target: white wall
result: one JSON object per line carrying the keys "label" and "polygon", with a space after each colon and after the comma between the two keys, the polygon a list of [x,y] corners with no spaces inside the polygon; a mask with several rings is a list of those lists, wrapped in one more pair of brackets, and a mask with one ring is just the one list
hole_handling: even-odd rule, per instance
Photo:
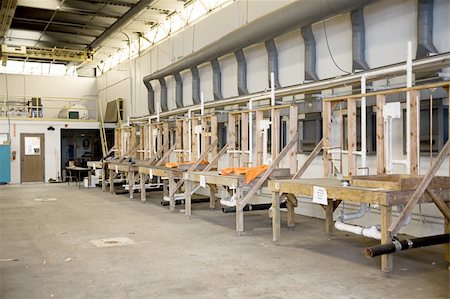
{"label": "white wall", "polygon": [[[292,1],[249,1],[247,10],[247,1],[236,1],[228,7],[216,13],[213,17],[200,22],[171,39],[153,48],[134,61],[137,77],[133,77],[134,82],[133,89],[133,108],[128,104],[128,115],[139,116],[148,114],[147,105],[147,93],[142,78],[208,44],[241,25],[252,20],[287,4]],[[416,45],[417,15],[417,0],[380,0],[364,8],[366,35],[366,59],[371,68],[402,62],[406,60],[406,42],[411,41]],[[320,79],[346,74],[335,66],[330,56],[328,45],[336,63],[345,71],[352,71],[352,32],[349,12],[326,20],[325,25],[321,22],[311,25],[315,36],[317,49],[317,73]],[[279,57],[279,70],[280,82],[284,87],[304,82],[304,45],[299,29],[275,39]],[[249,92],[257,92],[268,88],[267,54],[263,44],[258,44],[244,49],[247,63]],[[127,62],[98,78],[98,84],[102,100],[112,100],[119,94],[129,101]],[[434,0],[434,44],[441,53],[450,51],[450,0]],[[415,220],[405,231],[412,234],[419,235],[435,232],[440,232],[443,228],[443,221],[438,211],[432,207],[424,207],[421,215],[416,211]],[[237,84],[236,63],[233,55],[228,55],[219,59],[222,70],[222,92],[225,97],[237,96]],[[212,73],[210,65],[207,63],[200,66],[201,88],[207,102],[212,100]],[[192,104],[191,95],[191,76],[189,70],[182,71],[185,106]],[[323,217],[323,212],[321,208],[311,204],[309,199],[296,210],[302,214]],[[304,177],[317,177],[323,174],[322,161],[318,157]],[[166,77],[168,88],[169,108],[174,107],[174,85],[171,78]],[[371,174],[375,173],[375,156],[369,156],[367,162],[371,168]],[[159,82],[152,81],[155,93],[155,101],[159,101]],[[422,174],[429,164],[426,158],[421,158]],[[448,175],[448,163],[439,172],[443,175]],[[402,158],[401,146],[396,146],[398,158]],[[400,140],[401,128],[393,138]],[[306,155],[299,155],[299,163],[306,159]],[[406,172],[402,167],[397,167],[396,172]],[[379,223],[378,219],[371,219],[368,223]],[[435,223],[422,224],[422,220]],[[372,215],[378,215],[375,210]],[[325,33],[326,29],[328,44]]]}
{"label": "white wall", "polygon": [[[11,183],[15,184],[21,182],[20,175],[21,164],[20,159],[20,134],[25,133],[41,133],[45,134],[45,181],[47,182],[50,178],[57,179],[61,175],[60,171],[61,167],[61,129],[98,129],[100,125],[96,122],[56,121],[49,122],[45,121],[15,120],[11,120],[9,125],[7,120],[0,120],[0,133],[11,133],[11,151],[17,151],[16,160],[11,161]],[[46,129],[52,125],[56,130],[50,131]]]}

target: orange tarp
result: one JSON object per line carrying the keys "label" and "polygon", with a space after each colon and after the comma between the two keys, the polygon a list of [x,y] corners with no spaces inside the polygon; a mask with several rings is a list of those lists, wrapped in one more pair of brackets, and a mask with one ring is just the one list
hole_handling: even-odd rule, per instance
{"label": "orange tarp", "polygon": [[[192,165],[196,162],[167,162],[165,165],[166,167],[171,168],[177,168],[178,166],[185,165]],[[206,160],[202,160],[200,163],[200,165],[206,165],[210,163]]]}
{"label": "orange tarp", "polygon": [[267,165],[260,165],[262,166],[250,167],[229,168],[223,168],[220,173],[222,175],[229,175],[234,174],[241,175],[241,174],[245,175],[245,182],[248,183],[252,182],[254,179],[267,170],[269,166]]}

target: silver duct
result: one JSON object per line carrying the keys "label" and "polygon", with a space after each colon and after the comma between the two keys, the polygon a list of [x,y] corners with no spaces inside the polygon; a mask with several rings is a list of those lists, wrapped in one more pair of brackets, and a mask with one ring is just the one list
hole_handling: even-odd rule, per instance
{"label": "silver duct", "polygon": [[183,82],[181,76],[179,72],[178,72],[173,75],[176,83],[175,88],[175,100],[176,106],[177,108],[181,108],[184,106],[183,103]]}
{"label": "silver duct", "polygon": [[350,15],[351,19],[352,27],[352,41],[353,63],[353,68],[352,66],[353,71],[368,70],[369,67],[366,61],[365,50],[365,34],[364,17],[364,13],[363,8],[359,8],[359,9],[352,11]]}
{"label": "silver duct", "polygon": [[222,94],[221,81],[221,73],[220,64],[217,58],[210,61],[213,73],[213,92],[214,100],[222,100],[223,98]]}
{"label": "silver duct", "polygon": [[433,53],[439,53],[433,43],[433,9],[434,5],[433,0],[418,0],[418,10],[417,33],[417,47],[416,58],[423,58],[428,56]]}
{"label": "silver duct", "polygon": [[270,74],[274,72],[274,76],[275,86],[276,88],[280,88],[281,86],[279,82],[278,61],[278,54],[277,49],[275,43],[273,39],[272,39],[265,41],[265,46],[267,51],[268,57],[268,79],[269,85],[267,86],[271,86],[271,82]]}
{"label": "silver duct", "polygon": [[316,71],[316,44],[313,32],[312,33],[311,25],[309,25],[301,28],[301,33],[304,41],[305,47],[305,65],[304,69],[305,81],[314,81],[319,80]]}
{"label": "silver duct", "polygon": [[275,11],[257,19],[243,26],[224,36],[218,40],[183,58],[177,61],[165,68],[145,77],[144,81],[154,80],[187,69],[191,68],[205,62],[239,50],[254,44],[260,43],[296,29],[319,21],[326,18],[361,7],[373,2],[373,0],[328,0],[330,5],[323,5],[323,1],[298,0]]}
{"label": "silver duct", "polygon": [[246,62],[245,55],[242,49],[239,50],[234,52],[237,63],[237,85],[238,93],[239,95],[243,95],[248,94],[247,83],[247,66]]}
{"label": "silver duct", "polygon": [[[193,104],[200,104],[201,101],[200,96],[200,79],[199,72],[197,66],[195,66],[191,68],[192,82],[192,96]],[[145,77],[144,80],[145,82]]]}
{"label": "silver duct", "polygon": [[169,110],[168,107],[167,89],[167,85],[164,77],[160,78],[159,77],[160,89],[160,102],[161,110],[162,112],[166,112]]}
{"label": "silver duct", "polygon": [[150,81],[144,81],[144,85],[145,85],[148,91],[148,110],[150,115],[154,114],[155,112],[155,105],[154,94],[154,90]]}

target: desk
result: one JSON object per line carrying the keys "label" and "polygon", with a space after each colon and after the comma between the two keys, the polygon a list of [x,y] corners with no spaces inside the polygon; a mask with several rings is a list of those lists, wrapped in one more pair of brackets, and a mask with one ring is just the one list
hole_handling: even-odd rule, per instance
{"label": "desk", "polygon": [[[89,168],[85,168],[76,166],[71,166],[73,167],[65,167],[66,170],[69,171],[69,176],[72,177],[72,171],[78,173],[78,186],[80,189],[81,172],[85,172],[89,171]],[[68,185],[70,185],[70,181],[68,181]]]}

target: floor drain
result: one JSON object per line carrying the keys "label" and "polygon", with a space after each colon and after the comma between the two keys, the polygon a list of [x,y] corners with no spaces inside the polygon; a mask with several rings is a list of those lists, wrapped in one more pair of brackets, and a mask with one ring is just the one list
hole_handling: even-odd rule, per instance
{"label": "floor drain", "polygon": [[132,240],[128,238],[124,237],[120,237],[118,238],[113,238],[101,239],[91,240],[90,243],[98,247],[113,247],[118,246],[135,245],[135,242]]}
{"label": "floor drain", "polygon": [[55,201],[58,199],[56,198],[34,198],[33,201],[40,202]]}

